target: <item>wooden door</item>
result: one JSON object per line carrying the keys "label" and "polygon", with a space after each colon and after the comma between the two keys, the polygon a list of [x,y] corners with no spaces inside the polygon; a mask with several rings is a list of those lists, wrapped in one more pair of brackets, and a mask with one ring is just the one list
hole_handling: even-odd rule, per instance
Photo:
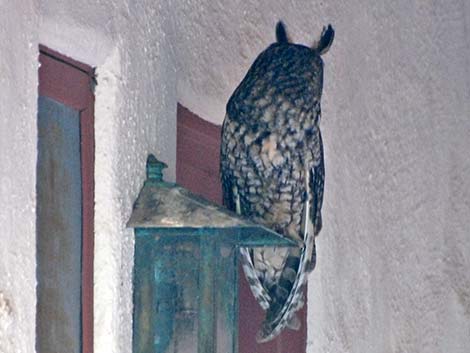
{"label": "wooden door", "polygon": [[91,353],[93,348],[93,235],[94,143],[93,120],[94,102],[93,87],[94,81],[92,68],[41,46],[40,53],[38,116],[37,204],[37,351],[41,353],[58,352]]}

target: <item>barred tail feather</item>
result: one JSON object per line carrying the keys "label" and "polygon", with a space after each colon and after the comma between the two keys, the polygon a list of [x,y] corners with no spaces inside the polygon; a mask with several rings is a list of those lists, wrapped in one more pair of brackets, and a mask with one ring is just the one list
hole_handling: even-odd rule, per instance
{"label": "barred tail feather", "polygon": [[261,283],[258,273],[255,268],[248,248],[240,248],[240,251],[242,263],[242,267],[251,290],[255,298],[262,308],[263,310],[267,310],[269,307],[271,302],[271,298],[267,291]]}
{"label": "barred tail feather", "polygon": [[309,260],[306,265],[306,271],[309,273],[311,273],[314,269],[316,265],[316,250],[315,237],[311,237],[313,238],[313,245],[311,248],[311,252],[306,254]]}
{"label": "barred tail feather", "polygon": [[[304,208],[302,231],[302,237],[305,245],[300,249],[300,256],[296,259],[296,263],[290,266],[295,273],[295,278],[289,278],[289,284],[290,290],[286,300],[282,302],[282,306],[278,309],[273,304],[270,309],[275,311],[268,313],[260,331],[257,333],[257,342],[265,342],[270,340],[277,336],[285,327],[289,327],[295,318],[295,313],[304,306],[303,291],[307,276],[313,269],[316,261],[315,240],[315,235],[310,215],[310,187],[309,183],[311,170],[306,169],[305,187],[307,196]],[[283,273],[288,273],[286,268]]]}
{"label": "barred tail feather", "polygon": [[[268,310],[271,300],[269,295],[260,281],[258,273],[253,263],[253,261],[248,248],[240,248],[241,259],[242,263],[242,267],[251,290],[255,298],[263,309]],[[234,197],[235,211],[238,215],[241,215],[241,209],[240,198],[237,187],[233,185],[232,192]]]}
{"label": "barred tail feather", "polygon": [[284,328],[289,326],[295,319],[295,313],[304,306],[303,293],[304,286],[308,275],[307,268],[308,263],[311,261],[312,248],[314,247],[314,234],[309,234],[301,251],[299,266],[297,272],[297,274],[290,293],[280,311],[271,318],[267,319],[271,315],[267,315],[267,318],[263,323],[261,329],[258,333],[256,339],[260,343],[269,341],[276,337]]}

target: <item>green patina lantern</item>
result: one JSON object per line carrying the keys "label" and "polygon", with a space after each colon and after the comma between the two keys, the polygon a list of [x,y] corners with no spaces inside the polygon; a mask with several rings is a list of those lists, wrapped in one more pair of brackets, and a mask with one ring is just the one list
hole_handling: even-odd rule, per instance
{"label": "green patina lantern", "polygon": [[167,166],[150,155],[147,161],[147,179],[136,201],[128,226],[134,228],[135,232],[133,343],[133,353],[181,353],[185,352],[214,353],[238,352],[238,247],[275,246],[295,246],[290,240],[262,226],[250,222],[219,206],[194,195],[176,184],[163,182],[161,170]]}

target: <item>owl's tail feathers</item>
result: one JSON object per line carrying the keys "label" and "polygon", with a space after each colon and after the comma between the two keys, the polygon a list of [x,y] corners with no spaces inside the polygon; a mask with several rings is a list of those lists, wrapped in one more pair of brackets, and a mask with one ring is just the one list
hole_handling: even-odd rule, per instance
{"label": "owl's tail feathers", "polygon": [[264,310],[268,310],[271,302],[271,298],[265,288],[262,284],[260,280],[260,274],[256,270],[251,256],[248,248],[240,248],[241,260],[242,266],[247,280],[250,288],[255,298],[262,308]]}
{"label": "owl's tail feathers", "polygon": [[319,41],[313,45],[313,49],[314,49],[321,55],[325,54],[328,51],[332,44],[334,39],[335,32],[331,25],[329,23],[328,27],[324,27]]}
{"label": "owl's tail feathers", "polygon": [[297,315],[295,314],[294,313],[291,317],[291,318],[287,324],[287,328],[291,329],[292,330],[298,331],[299,330],[301,326],[301,322]]}
{"label": "owl's tail feathers", "polygon": [[[308,273],[308,264],[311,264],[315,247],[314,242],[314,236],[312,233],[306,240],[305,246],[301,249],[300,258],[288,257],[285,269],[282,274],[279,284],[279,288],[272,292],[271,304],[267,312],[266,318],[261,328],[256,337],[257,342],[266,342],[271,340],[277,336],[285,327],[294,328],[301,325],[297,325],[298,318],[295,313],[303,307],[304,303],[304,290]],[[292,278],[292,271],[294,271],[293,282],[289,283]],[[284,288],[291,287],[287,294]],[[295,261],[297,261],[297,266],[295,266]]]}
{"label": "owl's tail feathers", "polygon": [[311,237],[313,238],[313,243],[310,249],[308,249],[310,253],[307,254],[307,260],[306,267],[306,271],[309,273],[313,271],[316,265],[316,252],[315,237]]}

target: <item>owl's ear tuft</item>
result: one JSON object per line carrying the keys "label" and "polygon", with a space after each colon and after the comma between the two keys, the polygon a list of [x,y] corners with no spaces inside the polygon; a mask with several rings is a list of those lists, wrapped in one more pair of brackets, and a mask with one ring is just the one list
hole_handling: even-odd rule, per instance
{"label": "owl's ear tuft", "polygon": [[285,26],[282,21],[279,21],[276,26],[276,39],[278,43],[285,44],[289,43],[289,39],[286,32]]}
{"label": "owl's ear tuft", "polygon": [[328,51],[331,46],[333,42],[335,33],[334,30],[330,24],[329,23],[328,27],[324,27],[319,41],[313,45],[312,49],[316,50],[320,55],[324,54]]}

